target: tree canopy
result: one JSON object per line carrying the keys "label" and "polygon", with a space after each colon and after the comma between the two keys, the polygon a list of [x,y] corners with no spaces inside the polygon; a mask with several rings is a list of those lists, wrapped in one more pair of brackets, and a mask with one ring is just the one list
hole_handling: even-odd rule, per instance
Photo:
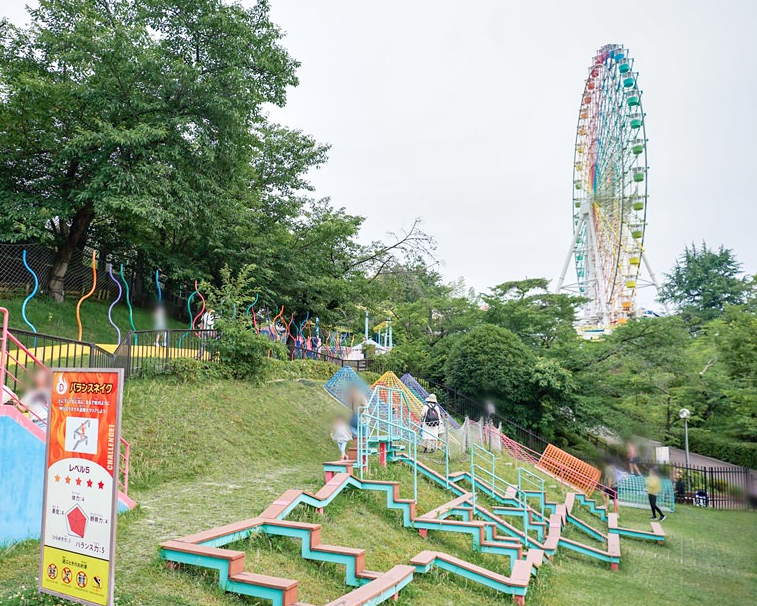
{"label": "tree canopy", "polygon": [[716,250],[710,249],[704,242],[699,248],[694,244],[686,247],[684,252],[679,258],[661,286],[659,298],[662,302],[671,304],[686,314],[695,316],[698,320],[707,321],[721,315],[727,305],[735,305],[743,302],[748,286],[748,278],[742,275],[742,267],[731,250],[721,246]]}

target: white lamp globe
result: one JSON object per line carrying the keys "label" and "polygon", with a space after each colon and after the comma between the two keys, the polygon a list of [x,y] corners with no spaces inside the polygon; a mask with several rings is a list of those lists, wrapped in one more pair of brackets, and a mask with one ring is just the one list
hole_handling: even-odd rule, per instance
{"label": "white lamp globe", "polygon": [[679,417],[684,420],[690,418],[691,414],[690,410],[686,409],[687,408],[682,408],[679,412]]}

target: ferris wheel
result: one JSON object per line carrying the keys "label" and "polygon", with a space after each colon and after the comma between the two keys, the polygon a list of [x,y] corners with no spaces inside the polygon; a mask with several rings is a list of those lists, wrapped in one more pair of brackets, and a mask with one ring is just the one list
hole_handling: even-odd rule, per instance
{"label": "ferris wheel", "polygon": [[[641,91],[638,86],[638,73],[627,49],[620,45],[607,45],[598,50],[590,67],[580,105],[574,151],[572,210],[573,239],[557,285],[557,292],[566,291],[588,299],[582,310],[581,325],[607,329],[624,323],[638,314],[636,295],[639,287],[658,286],[644,251],[648,202],[647,161],[647,141]],[[575,265],[576,283],[565,284],[565,279],[572,258]],[[642,278],[641,264],[647,269],[648,278]]]}

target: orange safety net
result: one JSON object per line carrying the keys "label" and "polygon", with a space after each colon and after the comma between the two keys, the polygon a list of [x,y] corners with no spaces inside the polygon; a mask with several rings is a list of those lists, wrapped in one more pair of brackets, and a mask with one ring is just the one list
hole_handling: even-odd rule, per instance
{"label": "orange safety net", "polygon": [[594,490],[599,481],[601,474],[600,470],[575,457],[551,444],[549,444],[538,462],[537,467],[585,494],[590,495]]}

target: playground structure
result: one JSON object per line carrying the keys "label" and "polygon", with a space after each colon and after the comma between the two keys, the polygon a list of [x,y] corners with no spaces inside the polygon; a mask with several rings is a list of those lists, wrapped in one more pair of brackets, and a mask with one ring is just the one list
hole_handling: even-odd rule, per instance
{"label": "playground structure", "polygon": [[[573,184],[573,238],[556,287],[557,292],[564,291],[587,298],[581,322],[586,334],[623,324],[638,315],[637,290],[644,286],[659,287],[644,249],[648,200],[646,119],[642,107],[642,92],[638,86],[638,74],[628,50],[620,45],[606,45],[597,51],[590,67],[579,110],[574,157]],[[576,283],[564,283],[571,259],[575,261]],[[649,277],[644,279],[641,272],[643,262]]]}
{"label": "playground structure", "polygon": [[[16,406],[22,406],[18,393],[32,383],[31,377],[34,372],[48,367],[17,339],[8,329],[8,311],[0,307],[0,389],[10,405],[0,405],[0,494],[9,495],[10,506],[4,509],[0,522],[0,544],[39,537],[42,512],[42,483],[45,453],[45,441],[46,421],[29,410],[25,415]],[[118,485],[119,497],[119,512],[132,508],[137,504],[128,497],[130,445],[122,437],[119,450],[120,459]]]}
{"label": "playground structure", "polygon": [[[620,536],[664,543],[665,533],[657,523],[648,531],[620,527],[617,512],[609,512],[581,492],[567,492],[563,503],[548,499],[543,476],[519,466],[516,484],[498,477],[494,453],[477,444],[470,444],[467,469],[453,473],[418,459],[418,446],[422,435],[404,391],[388,377],[391,386],[377,382],[373,389],[353,379],[351,369],[343,369],[324,386],[334,398],[347,397],[357,388],[367,397],[359,410],[359,433],[349,461],[324,462],[325,484],[316,493],[288,489],[263,511],[252,518],[161,543],[159,552],[171,569],[182,565],[197,566],[217,571],[221,590],[272,601],[275,606],[290,606],[298,603],[298,581],[245,571],[245,553],[232,545],[255,535],[282,536],[301,541],[301,556],[306,560],[344,566],[346,593],[328,605],[375,605],[394,597],[416,577],[438,568],[464,580],[513,596],[515,603],[523,604],[534,576],[564,549],[609,565],[616,571],[621,561]],[[383,572],[365,570],[365,550],[350,546],[324,545],[320,539],[323,525],[286,520],[299,507],[309,507],[321,513],[344,492],[357,490],[383,495],[387,510],[399,512],[403,527],[426,538],[429,533],[450,533],[470,537],[472,552],[493,554],[503,563],[494,571],[443,552],[427,549]],[[379,466],[398,464],[411,468],[413,475],[413,498],[401,498],[398,482],[368,479],[376,458]],[[417,485],[419,478],[448,493],[450,500],[425,513],[418,512]],[[600,529],[576,516],[578,508],[584,508],[607,528]],[[587,543],[566,536],[565,530],[585,534]],[[449,441],[442,439],[446,462],[450,460]]]}

